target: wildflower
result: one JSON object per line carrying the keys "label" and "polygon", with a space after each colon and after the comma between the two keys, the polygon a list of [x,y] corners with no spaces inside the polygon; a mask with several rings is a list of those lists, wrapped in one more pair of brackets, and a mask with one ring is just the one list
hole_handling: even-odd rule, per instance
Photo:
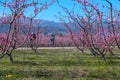
{"label": "wildflower", "polygon": [[12,75],[8,74],[10,75],[6,75],[6,78],[10,78],[14,76]]}

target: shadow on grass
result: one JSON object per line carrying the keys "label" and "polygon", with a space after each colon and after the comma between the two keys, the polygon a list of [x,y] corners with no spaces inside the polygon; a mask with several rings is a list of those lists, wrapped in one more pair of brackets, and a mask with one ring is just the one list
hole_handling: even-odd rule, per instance
{"label": "shadow on grass", "polygon": [[[38,69],[40,70],[33,70],[35,71],[29,70],[30,71],[18,70],[0,70],[0,78],[3,78],[1,77],[6,78],[6,75],[10,75],[9,74],[16,78],[29,77],[36,77],[37,78],[42,77],[46,77],[44,78],[50,77],[54,74],[52,70],[42,69]],[[12,80],[12,79],[13,78],[9,79]],[[6,79],[5,78],[5,80],[6,80]],[[16,80],[16,79],[15,78],[15,80]]]}
{"label": "shadow on grass", "polygon": [[110,57],[106,59],[108,60],[106,62],[103,60],[99,58],[99,59],[95,57],[91,58],[93,59],[89,58],[86,59],[84,58],[77,59],[79,58],[71,59],[73,58],[69,59],[71,58],[67,58],[59,59],[59,58],[55,60],[53,59],[48,58],[50,59],[43,59],[45,60],[41,59],[37,61],[32,60],[28,60],[24,61],[26,60],[22,61],[15,61],[14,64],[20,65],[25,66],[23,65],[36,66],[84,66],[82,67],[87,66],[103,66],[101,65],[109,66],[113,66],[117,65],[115,66],[120,65],[120,60],[119,62],[118,58],[111,57],[113,58],[111,59]]}
{"label": "shadow on grass", "polygon": [[39,65],[39,64],[33,61],[16,61],[12,64],[16,64],[24,66],[27,65],[32,66]]}

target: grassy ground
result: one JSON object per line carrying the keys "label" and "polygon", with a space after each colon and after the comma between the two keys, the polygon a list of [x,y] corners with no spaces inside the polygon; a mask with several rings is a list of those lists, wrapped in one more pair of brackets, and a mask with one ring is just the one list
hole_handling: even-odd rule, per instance
{"label": "grassy ground", "polygon": [[[41,49],[40,54],[35,54],[31,51],[26,51],[18,50],[20,51],[15,51],[13,55],[14,57],[14,63],[11,63],[8,58],[7,56],[1,59],[0,60],[0,80],[120,80],[120,59],[115,57],[111,57],[110,55],[107,55],[107,60],[106,62],[104,61],[99,57],[95,57],[90,54],[80,54],[79,52],[75,52],[62,50],[42,50]],[[120,56],[119,51],[116,51],[117,56]]]}

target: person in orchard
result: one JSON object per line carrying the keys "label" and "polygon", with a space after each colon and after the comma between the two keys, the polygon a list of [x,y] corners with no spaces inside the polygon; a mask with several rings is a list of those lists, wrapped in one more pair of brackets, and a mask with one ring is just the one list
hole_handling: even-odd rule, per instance
{"label": "person in orchard", "polygon": [[32,32],[30,35],[29,40],[30,38],[30,45],[33,46],[33,42],[36,38],[36,34]]}
{"label": "person in orchard", "polygon": [[50,36],[51,45],[54,46],[55,44],[55,36],[56,35],[52,34]]}

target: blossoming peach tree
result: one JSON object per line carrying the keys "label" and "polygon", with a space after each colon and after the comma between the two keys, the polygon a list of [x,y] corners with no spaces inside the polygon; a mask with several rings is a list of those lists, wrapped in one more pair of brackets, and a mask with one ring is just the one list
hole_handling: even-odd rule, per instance
{"label": "blossoming peach tree", "polygon": [[[86,0],[72,0],[77,4],[75,5],[80,5],[81,12],[85,12],[82,14],[84,14],[83,16],[78,13],[79,14],[75,14],[74,9],[71,11],[70,11],[66,8],[62,6],[58,1],[58,3],[63,10],[66,14],[66,16],[62,16],[60,17],[60,21],[62,21],[70,33],[71,34],[71,38],[76,45],[76,46],[81,52],[85,47],[89,49],[94,56],[99,55],[97,56],[101,56],[106,62],[105,54],[106,56],[106,53],[110,53],[111,55],[115,55],[114,52],[115,45],[116,47],[117,45],[119,49],[120,47],[120,28],[119,21],[117,20],[119,17],[119,11],[114,8],[113,7],[112,3],[108,0],[103,1],[106,3],[108,3],[108,6],[105,6],[105,4],[101,5],[102,8],[98,8],[100,7],[97,2],[96,4],[94,0],[90,1]],[[74,35],[72,34],[77,34],[79,40],[79,44],[83,44],[81,45],[77,45],[75,42]],[[70,22],[74,25],[72,26],[71,26],[67,23]],[[74,27],[76,30],[75,32],[72,28]],[[110,10],[107,12],[105,12],[106,9]],[[68,22],[65,21],[67,18]]]}
{"label": "blossoming peach tree", "polygon": [[[0,0],[0,4],[1,4],[0,6],[3,8],[3,12],[1,18],[2,19],[1,23],[0,28],[6,27],[7,25],[8,29],[4,33],[0,33],[0,58],[2,58],[7,55],[8,56],[9,56],[11,62],[13,62],[13,58],[12,55],[13,51],[22,46],[28,43],[25,42],[28,40],[29,34],[31,33],[33,26],[34,28],[33,24],[33,20],[36,16],[38,14],[42,11],[48,8],[48,6],[52,5],[55,1],[56,0],[50,0],[49,5],[48,2],[46,2],[42,3],[41,1],[37,0]],[[32,12],[33,16],[29,19],[29,24],[26,24],[25,22],[27,18],[26,17],[25,12],[29,9],[27,8],[31,8],[30,10],[34,9],[33,10],[33,14]]]}

